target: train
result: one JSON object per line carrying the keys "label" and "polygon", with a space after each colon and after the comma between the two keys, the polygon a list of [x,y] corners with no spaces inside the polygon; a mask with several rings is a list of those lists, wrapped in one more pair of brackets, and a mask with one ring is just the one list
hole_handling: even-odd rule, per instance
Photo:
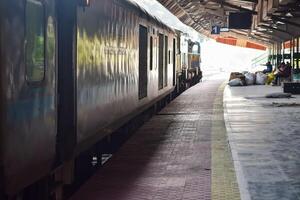
{"label": "train", "polygon": [[184,33],[178,30],[175,30],[177,38],[177,43],[178,49],[177,47],[176,57],[177,57],[175,62],[177,67],[176,66],[175,72],[176,70],[176,92],[179,93],[183,92],[185,90],[191,86],[201,81],[202,77],[202,73],[200,65],[201,61],[201,53],[200,42],[192,39],[190,35],[188,33]]}
{"label": "train", "polygon": [[182,33],[169,27],[147,12],[131,0],[25,0],[2,0],[0,4],[0,126],[0,199],[60,199],[62,186],[73,183],[76,176],[76,169],[80,168],[82,155],[105,142],[105,146],[113,144],[112,133],[150,108],[155,108],[163,101],[170,100],[189,87],[199,82],[202,77],[200,65],[200,43],[192,40]]}

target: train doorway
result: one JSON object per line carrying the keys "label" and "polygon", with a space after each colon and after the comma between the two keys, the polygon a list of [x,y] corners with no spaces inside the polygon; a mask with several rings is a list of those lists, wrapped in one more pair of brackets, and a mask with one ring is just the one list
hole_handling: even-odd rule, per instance
{"label": "train doorway", "polygon": [[148,58],[147,60],[148,40],[148,36],[147,32],[148,32],[147,28],[141,25],[140,24],[139,31],[139,99],[141,99],[147,96],[147,82],[148,84],[147,77],[148,77],[147,72],[148,71],[147,64]]}
{"label": "train doorway", "polygon": [[173,52],[172,59],[173,63],[172,61],[173,65],[173,86],[175,86],[176,82],[176,41],[177,40],[173,39]]}
{"label": "train doorway", "polygon": [[58,122],[57,127],[58,131],[57,136],[57,161],[60,162],[71,158],[74,149],[76,144],[76,131],[77,127],[76,122],[76,116],[77,112],[76,109],[77,105],[76,100],[76,67],[74,66],[76,62],[76,53],[72,50],[76,49],[76,40],[74,40],[76,37],[76,13],[77,3],[70,1],[57,1],[58,29],[57,28],[58,36],[58,67],[57,71],[58,75],[57,84],[58,100]]}

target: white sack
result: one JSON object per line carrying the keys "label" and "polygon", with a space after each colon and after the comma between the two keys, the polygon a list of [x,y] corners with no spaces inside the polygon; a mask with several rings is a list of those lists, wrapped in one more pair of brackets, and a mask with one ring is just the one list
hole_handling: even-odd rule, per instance
{"label": "white sack", "polygon": [[263,74],[262,72],[258,72],[257,74],[256,72],[256,84],[259,85],[264,85],[265,84],[267,79],[267,75]]}
{"label": "white sack", "polygon": [[240,78],[237,78],[230,80],[228,84],[228,85],[233,86],[242,86],[243,84]]}
{"label": "white sack", "polygon": [[251,85],[255,84],[255,74],[251,73],[246,73],[245,76],[245,80],[247,85]]}

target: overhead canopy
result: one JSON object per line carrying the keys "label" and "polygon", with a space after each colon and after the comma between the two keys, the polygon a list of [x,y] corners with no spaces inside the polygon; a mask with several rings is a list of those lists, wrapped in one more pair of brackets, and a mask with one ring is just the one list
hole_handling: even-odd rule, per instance
{"label": "overhead canopy", "polygon": [[249,12],[252,16],[252,26],[248,29],[232,29],[228,32],[221,33],[220,36],[225,38],[232,37],[255,44],[265,46],[269,46],[274,43],[286,41],[300,35],[300,0],[157,0],[161,3],[184,23],[192,27],[196,30],[205,35],[213,38],[217,38],[213,35],[211,35],[212,26],[215,25],[221,27],[227,27],[228,23],[228,15],[232,12]]}

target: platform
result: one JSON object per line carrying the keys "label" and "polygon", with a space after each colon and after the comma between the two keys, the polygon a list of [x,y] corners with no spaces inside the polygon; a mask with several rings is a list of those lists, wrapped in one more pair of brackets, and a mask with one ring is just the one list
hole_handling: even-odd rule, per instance
{"label": "platform", "polygon": [[273,99],[264,98],[267,93],[282,92],[282,87],[262,86],[232,87],[226,86],[221,79],[208,79],[183,93],[141,127],[121,148],[106,165],[81,187],[79,191],[73,195],[72,200],[92,200],[96,199],[131,200],[139,199],[192,200],[240,200],[299,200],[300,192],[300,96],[294,94],[293,98]]}
{"label": "platform", "polygon": [[226,87],[224,94],[224,100],[225,116],[229,140],[235,165],[237,175],[242,199],[247,200],[251,199],[256,200],[300,200],[300,101],[300,95],[293,95],[293,98],[273,99],[268,99],[264,96],[270,93],[283,91],[282,87],[262,86],[248,86],[246,87]]}
{"label": "platform", "polygon": [[226,138],[226,132],[223,115],[223,80],[211,80],[205,81],[191,88],[175,99],[159,113],[153,117],[146,123],[129,139],[103,168],[96,172],[97,173],[81,187],[78,192],[73,195],[72,200],[94,200],[98,199],[111,200],[140,200],[144,199],[159,200],[175,200],[179,199],[186,200],[211,200],[209,199],[236,200],[240,199],[239,192],[232,161]]}

